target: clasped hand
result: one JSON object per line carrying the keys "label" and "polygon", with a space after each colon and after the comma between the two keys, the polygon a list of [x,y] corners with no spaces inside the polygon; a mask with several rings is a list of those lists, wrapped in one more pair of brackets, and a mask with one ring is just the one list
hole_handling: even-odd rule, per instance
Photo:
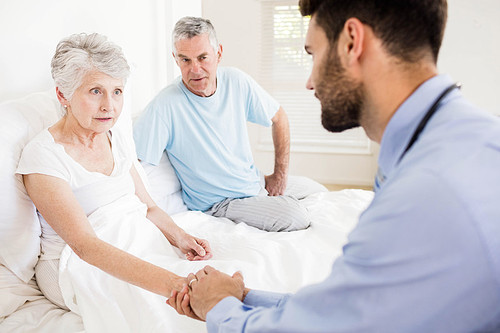
{"label": "clasped hand", "polygon": [[207,313],[218,303],[226,297],[233,296],[242,301],[248,291],[245,287],[242,274],[237,272],[230,276],[217,270],[210,266],[206,266],[195,274],[189,274],[186,281],[190,281],[189,285],[185,284],[180,291],[174,290],[166,303],[174,308],[178,313],[196,319],[205,321]]}

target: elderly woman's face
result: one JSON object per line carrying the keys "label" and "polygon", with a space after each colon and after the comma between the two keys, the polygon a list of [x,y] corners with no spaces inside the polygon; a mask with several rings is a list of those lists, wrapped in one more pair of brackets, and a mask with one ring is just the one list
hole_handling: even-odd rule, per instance
{"label": "elderly woman's face", "polygon": [[123,104],[123,81],[120,79],[116,79],[98,71],[93,71],[86,74],[83,79],[81,86],[76,90],[71,99],[69,112],[75,117],[81,127],[99,133],[108,131],[116,122],[122,110]]}

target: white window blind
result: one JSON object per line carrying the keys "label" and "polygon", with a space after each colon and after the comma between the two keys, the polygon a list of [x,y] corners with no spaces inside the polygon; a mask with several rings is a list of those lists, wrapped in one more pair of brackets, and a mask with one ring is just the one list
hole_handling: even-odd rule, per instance
{"label": "white window blind", "polygon": [[[260,46],[259,81],[266,90],[280,103],[287,113],[290,122],[291,146],[291,151],[360,154],[371,154],[369,141],[362,128],[353,129],[340,133],[330,133],[321,126],[321,109],[319,101],[314,97],[314,92],[307,90],[305,86],[311,70],[312,64],[311,57],[304,50],[304,43],[309,21],[309,18],[302,17],[298,9],[297,0],[261,0],[260,23],[261,31]],[[259,149],[264,150],[273,149],[272,140],[269,129],[262,129],[259,138]]]}

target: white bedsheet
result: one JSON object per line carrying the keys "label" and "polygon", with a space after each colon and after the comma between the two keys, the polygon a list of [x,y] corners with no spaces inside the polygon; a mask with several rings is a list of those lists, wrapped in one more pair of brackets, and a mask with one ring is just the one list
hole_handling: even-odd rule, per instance
{"label": "white bedsheet", "polygon": [[[135,209],[143,209],[128,202],[97,212],[90,220],[97,225],[97,233],[106,240],[143,258],[184,276],[209,264],[230,274],[237,270],[242,271],[247,287],[282,292],[293,292],[305,285],[322,281],[329,273],[333,262],[340,253],[348,233],[356,223],[359,215],[372,199],[372,192],[359,190],[345,190],[337,192],[326,192],[314,194],[303,200],[311,214],[313,223],[309,229],[288,233],[267,233],[242,224],[237,225],[226,219],[212,217],[199,212],[184,212],[173,216],[176,223],[192,234],[209,240],[214,254],[213,260],[199,262],[189,262],[178,252],[165,243],[164,238],[150,222],[138,222],[129,218],[117,218],[118,214]],[[83,262],[67,248],[63,253],[60,277],[66,302],[73,311],[68,313],[58,309],[44,298],[29,302],[0,323],[0,332],[77,332],[83,330],[92,332],[207,332],[203,323],[181,316],[165,304],[165,298],[148,292],[120,281]],[[133,228],[115,228],[118,223],[130,223]],[[118,222],[114,225],[108,221],[113,220]]]}

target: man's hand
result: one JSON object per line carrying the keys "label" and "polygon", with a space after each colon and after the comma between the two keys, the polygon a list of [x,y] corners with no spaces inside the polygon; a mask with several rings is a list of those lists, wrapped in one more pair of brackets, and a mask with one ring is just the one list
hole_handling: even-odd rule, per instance
{"label": "man's hand", "polygon": [[287,183],[287,179],[286,175],[282,175],[274,173],[273,174],[266,176],[265,177],[265,187],[270,196],[278,196],[283,195],[286,189]]}
{"label": "man's hand", "polygon": [[226,297],[233,296],[242,301],[246,292],[242,274],[237,272],[230,276],[219,271],[209,266],[204,266],[206,267],[199,271],[195,274],[188,274],[188,281],[192,281],[190,285],[191,289],[189,301],[194,314],[202,320],[205,320],[208,312],[219,302]]}

